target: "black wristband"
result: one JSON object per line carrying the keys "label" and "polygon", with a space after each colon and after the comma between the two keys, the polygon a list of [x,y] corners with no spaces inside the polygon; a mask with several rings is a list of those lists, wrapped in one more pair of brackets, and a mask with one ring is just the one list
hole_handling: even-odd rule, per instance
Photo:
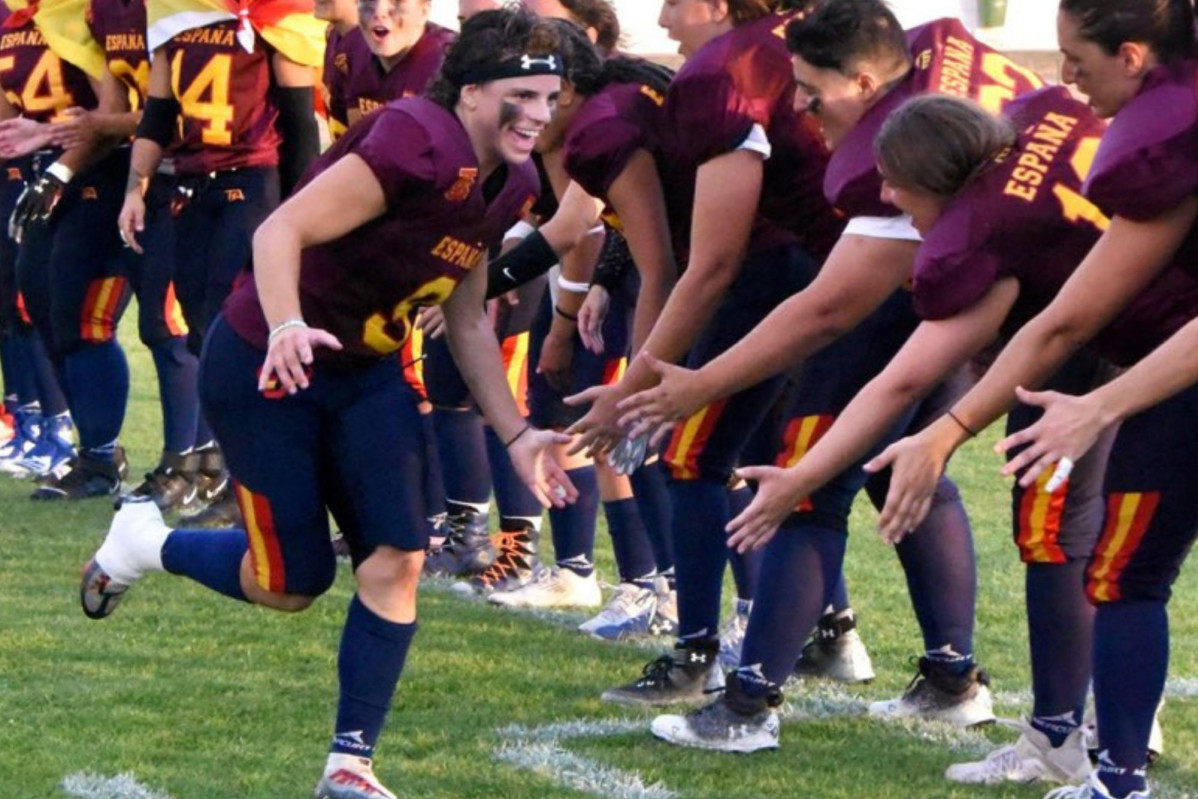
{"label": "black wristband", "polygon": [[279,112],[276,125],[282,140],[279,150],[280,156],[279,172],[281,193],[284,198],[289,196],[319,152],[319,133],[314,114],[314,93],[312,87],[275,87],[274,94]]}
{"label": "black wristband", "polygon": [[578,322],[578,316],[574,314],[571,314],[565,311],[558,305],[554,305],[554,312],[558,315],[567,320],[574,322]]}
{"label": "black wristband", "polygon": [[177,131],[177,121],[180,110],[180,105],[174,97],[164,98],[148,96],[136,133],[136,137],[152,141],[164,148],[168,147],[175,138]]}
{"label": "black wristband", "polygon": [[487,299],[492,299],[516,288],[546,273],[560,259],[539,231],[534,231],[512,250],[491,262],[488,267],[488,280]]}

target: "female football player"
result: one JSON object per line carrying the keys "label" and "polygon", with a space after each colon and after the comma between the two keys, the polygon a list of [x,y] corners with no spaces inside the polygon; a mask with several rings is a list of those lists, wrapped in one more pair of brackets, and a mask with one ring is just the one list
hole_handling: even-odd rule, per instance
{"label": "female football player", "polygon": [[228,531],[169,531],[152,503],[127,503],[118,513],[105,543],[87,569],[81,593],[88,615],[105,616],[126,587],[150,570],[184,574],[226,595],[283,610],[301,610],[329,587],[336,572],[327,515],[332,510],[349,541],[358,589],[350,607],[339,657],[341,693],[333,744],[316,796],[357,799],[393,797],[372,773],[372,756],[415,628],[416,590],[427,543],[419,486],[421,425],[414,396],[405,387],[394,356],[410,333],[419,308],[444,302],[448,336],[462,371],[530,489],[547,505],[570,502],[576,494],[565,475],[543,457],[561,436],[532,429],[519,415],[504,378],[493,332],[483,310],[486,247],[498,241],[537,193],[536,174],[528,163],[536,138],[553,114],[562,68],[556,31],[522,12],[497,10],[468,22],[428,97],[393,103],[353,128],[317,162],[302,190],[268,219],[254,237],[254,275],[233,292],[207,338],[201,369],[202,400],[227,453],[248,529]]}
{"label": "female football player", "polygon": [[[921,519],[930,483],[941,473],[949,454],[1013,405],[1017,386],[1035,387],[1056,370],[1073,351],[1128,314],[1129,304],[1151,283],[1174,278],[1170,265],[1194,273],[1198,172],[1194,143],[1196,74],[1193,6],[1186,0],[1133,3],[1122,0],[1066,0],[1059,5],[1058,34],[1064,58],[1063,77],[1087,96],[1094,112],[1114,119],[1100,146],[1085,188],[1086,197],[1112,218],[1108,228],[1049,307],[1019,330],[976,388],[921,434],[898,442],[868,465],[869,469],[893,468],[890,495],[879,523],[884,536],[899,535]],[[1168,657],[1167,602],[1172,584],[1194,538],[1198,501],[1191,487],[1198,435],[1195,425],[1198,392],[1191,388],[1124,422],[1110,454],[1106,478],[1107,520],[1086,572],[1086,594],[1096,606],[1093,671],[1102,758],[1090,782],[1059,797],[1149,796],[1144,773],[1152,720],[1163,689]],[[1115,342],[1122,363],[1141,359],[1162,336],[1186,323],[1192,314],[1158,315],[1152,324]],[[1100,339],[1094,345],[1115,357]],[[1056,467],[1068,473],[1073,462]]]}
{"label": "female football player", "polygon": [[[665,105],[669,175],[665,190],[672,213],[672,232],[680,255],[689,252],[687,266],[643,348],[658,357],[704,363],[735,342],[786,296],[807,285],[841,228],[819,188],[828,155],[814,126],[798,118],[793,109],[793,76],[783,40],[775,33],[787,20],[773,11],[778,3],[755,0],[725,3],[687,0],[663,5],[660,21],[689,59],[671,85]],[[727,483],[749,437],[759,428],[783,388],[781,378],[751,389],[700,414],[668,447],[664,459],[672,475],[673,539],[677,574],[680,640],[674,654],[658,661],[641,679],[604,694],[611,700],[651,705],[703,699],[703,690],[722,680],[716,661],[722,577],[727,559],[723,527],[730,515]],[[595,404],[571,432],[582,432],[581,445],[604,449],[620,439],[615,402],[656,381],[647,366],[638,359],[619,384],[589,390],[578,397]]]}
{"label": "female football player", "polygon": [[[659,387],[625,403],[631,417],[647,414],[671,421],[800,362],[803,366],[788,414],[783,446],[774,461],[782,466],[800,461],[857,391],[883,367],[914,328],[917,318],[903,285],[909,275],[918,235],[893,205],[881,202],[870,140],[884,119],[905,98],[920,92],[949,91],[1004,100],[1039,83],[999,54],[972,39],[957,20],[939,20],[905,34],[893,14],[882,2],[832,2],[820,4],[785,28],[798,84],[797,106],[818,120],[833,151],[824,183],[826,198],[850,218],[849,225],[812,286],[783,303],[760,327],[697,373],[658,366],[665,379]],[[993,719],[990,695],[973,655],[975,571],[970,528],[954,484],[946,480],[937,489],[937,511],[926,528],[898,549],[924,641],[918,677],[900,698],[871,705],[870,712],[885,717],[916,715],[969,725]],[[826,490],[792,509],[785,538],[767,557],[760,592],[736,683],[779,685],[785,681],[787,662],[810,629],[802,618],[831,604],[833,613],[824,613],[817,642],[805,650],[799,671],[809,674],[815,663],[833,663],[850,652],[851,637],[833,648],[849,615],[837,612],[847,599],[822,595],[838,585],[852,498],[864,487],[879,504],[885,485],[865,482],[860,470],[848,469]],[[956,375],[921,407],[908,406],[893,435],[908,426],[917,428],[958,390]],[[661,721],[661,733],[683,743],[695,743],[689,732],[706,725],[676,716]],[[755,703],[739,702],[742,711],[755,706],[761,732],[768,729],[762,695]],[[777,745],[763,733],[758,742]]]}

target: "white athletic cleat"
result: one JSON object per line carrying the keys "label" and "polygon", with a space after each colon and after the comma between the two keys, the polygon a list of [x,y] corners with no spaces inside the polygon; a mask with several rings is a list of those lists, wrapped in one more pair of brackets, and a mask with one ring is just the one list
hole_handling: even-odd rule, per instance
{"label": "white athletic cleat", "polygon": [[[1081,784],[1053,789],[1046,794],[1044,799],[1112,799],[1112,796],[1100,780],[1096,772],[1092,772],[1089,778]],[[1127,795],[1126,799],[1150,799],[1151,791],[1134,791]]]}
{"label": "white athletic cleat", "polygon": [[161,557],[162,546],[171,530],[165,523],[160,510],[150,497],[122,499],[103,543],[83,569],[80,597],[84,613],[90,618],[99,619],[111,614],[128,588],[147,573],[164,570]]}
{"label": "white athletic cleat", "polygon": [[960,727],[970,727],[994,722],[993,701],[989,687],[989,679],[984,671],[974,665],[965,675],[955,675],[927,657],[920,657],[919,672],[900,698],[870,703],[869,716],[886,719],[919,718],[926,720],[943,722]]}
{"label": "white athletic cleat", "polygon": [[1009,782],[1024,783],[1039,781],[1074,783],[1086,780],[1091,772],[1091,765],[1080,727],[1069,734],[1062,745],[1054,748],[1046,735],[1025,722],[1015,722],[1011,724],[1022,732],[1014,744],[1003,746],[993,751],[980,761],[955,764],[948,767],[944,775],[951,781],[973,784],[995,785]]}
{"label": "white athletic cleat", "polygon": [[728,679],[724,693],[714,702],[683,715],[672,714],[659,716],[651,723],[651,731],[657,737],[677,745],[735,753],[749,753],[760,750],[778,748],[780,723],[774,708],[782,703],[782,694],[774,685],[764,696],[752,697],[745,693],[737,675],[733,674]]}
{"label": "white athletic cleat", "polygon": [[734,600],[733,613],[721,628],[719,636],[720,643],[719,662],[720,667],[725,670],[731,670],[737,668],[740,664],[741,651],[752,607],[752,600],[738,598]]}
{"label": "white athletic cleat", "polygon": [[555,568],[545,572],[536,580],[524,586],[511,591],[497,591],[486,597],[490,603],[508,607],[552,608],[561,607],[599,607],[602,603],[602,596],[597,577],[594,573],[584,578],[568,568]]}
{"label": "white athletic cleat", "polygon": [[642,587],[630,582],[625,582],[620,584],[606,606],[594,617],[577,627],[580,631],[605,640],[619,640],[629,637],[648,634],[657,603],[657,595],[653,589]]}
{"label": "white athletic cleat", "polygon": [[845,684],[869,683],[876,677],[869,654],[857,630],[856,618],[851,608],[836,613],[825,614],[811,638],[804,647],[795,667],[795,674],[804,679],[826,679]]}
{"label": "white athletic cleat", "polygon": [[345,754],[330,754],[324,773],[315,790],[315,799],[397,799],[396,795],[382,785],[373,772],[371,759]]}

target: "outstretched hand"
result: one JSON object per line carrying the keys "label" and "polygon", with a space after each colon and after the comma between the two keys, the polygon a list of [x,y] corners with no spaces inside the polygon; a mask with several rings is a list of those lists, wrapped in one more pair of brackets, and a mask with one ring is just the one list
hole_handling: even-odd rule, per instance
{"label": "outstretched hand", "polygon": [[667,432],[678,422],[690,417],[710,402],[710,396],[700,372],[671,364],[657,358],[647,351],[643,351],[639,356],[660,381],[656,386],[639,392],[619,402],[617,406],[622,414],[619,420],[620,426],[628,429],[629,435],[634,437],[656,430],[651,443],[656,446]]}
{"label": "outstretched hand", "polygon": [[576,501],[579,493],[565,472],[552,456],[551,449],[570,443],[570,435],[530,428],[511,443],[508,450],[513,466],[528,488],[543,506],[561,508]]}
{"label": "outstretched hand", "polygon": [[726,529],[729,534],[727,545],[741,553],[764,548],[775,535],[779,527],[805,497],[804,488],[794,484],[793,475],[790,470],[772,466],[741,467],[736,473],[742,479],[757,483],[757,490],[749,506],[729,522]]}
{"label": "outstretched hand", "polygon": [[1017,398],[1024,404],[1044,408],[1044,413],[1034,424],[1005,438],[995,446],[999,454],[1027,444],[1025,449],[1009,461],[1002,469],[1004,475],[1011,476],[1025,469],[1019,481],[1024,488],[1031,486],[1046,469],[1056,467],[1056,472],[1045,488],[1051,493],[1068,477],[1068,469],[1062,469],[1062,465],[1075,463],[1091,448],[1111,422],[1104,414],[1101,404],[1091,395],[1073,396],[1051,391],[1033,392],[1020,387],[1016,389]]}
{"label": "outstretched hand", "polygon": [[922,433],[904,438],[890,445],[882,453],[865,464],[864,469],[871,474],[881,472],[888,468],[892,470],[887,497],[878,522],[878,528],[883,540],[891,544],[897,544],[918,526],[928,514],[937,484],[944,471],[950,453],[941,453],[925,435],[926,430]]}
{"label": "outstretched hand", "polygon": [[579,420],[566,430],[567,435],[578,437],[568,453],[572,455],[583,451],[591,458],[598,457],[612,450],[624,438],[625,432],[618,425],[619,413],[615,405],[621,397],[617,385],[601,385],[592,387],[574,395],[564,398],[565,404],[573,406],[591,405],[590,410]]}

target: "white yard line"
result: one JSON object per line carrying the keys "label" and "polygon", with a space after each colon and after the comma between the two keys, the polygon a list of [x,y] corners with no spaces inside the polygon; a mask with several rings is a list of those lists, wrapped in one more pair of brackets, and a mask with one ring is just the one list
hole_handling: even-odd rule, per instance
{"label": "white yard line", "polygon": [[89,772],[82,772],[69,775],[62,780],[60,786],[67,795],[81,799],[173,799],[169,794],[156,791],[143,785],[131,773],[124,773],[114,777],[97,775]]}
{"label": "white yard line", "polygon": [[646,721],[641,720],[582,721],[549,724],[531,728],[514,725],[496,731],[504,741],[494,754],[497,759],[520,768],[528,769],[567,787],[610,799],[674,799],[676,793],[659,783],[647,785],[639,774],[608,766],[566,750],[561,744],[565,740],[584,737],[598,737],[633,732],[646,729]]}

